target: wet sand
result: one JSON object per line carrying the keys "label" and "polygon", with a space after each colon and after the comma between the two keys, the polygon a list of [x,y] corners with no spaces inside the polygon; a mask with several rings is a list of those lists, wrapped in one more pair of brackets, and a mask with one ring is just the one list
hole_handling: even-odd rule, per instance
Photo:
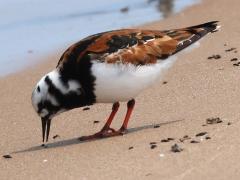
{"label": "wet sand", "polygon": [[[111,108],[111,104],[99,104],[91,106],[89,110],[76,109],[62,114],[53,120],[48,148],[41,148],[41,135],[40,120],[35,113],[31,105],[31,94],[33,87],[40,77],[54,68],[62,52],[57,52],[46,58],[42,63],[21,72],[0,79],[0,92],[1,96],[0,103],[0,135],[1,139],[0,150],[0,155],[10,154],[12,159],[0,158],[0,179],[179,179],[219,179],[238,179],[240,175],[240,157],[239,153],[240,143],[239,133],[240,129],[239,97],[240,87],[239,81],[240,66],[232,65],[240,61],[230,61],[234,58],[240,58],[240,51],[224,51],[233,48],[240,49],[240,25],[238,21],[240,17],[239,8],[240,4],[239,0],[220,0],[216,1],[204,0],[203,2],[184,11],[159,22],[150,23],[140,27],[150,29],[165,29],[183,27],[213,20],[221,21],[222,31],[209,35],[200,42],[200,47],[188,53],[179,55],[178,60],[159,83],[140,94],[136,99],[136,107],[129,125],[129,133],[123,136],[104,139],[88,142],[81,142],[77,140],[78,137],[96,132],[102,127]],[[120,126],[126,110],[126,104],[121,102],[121,108],[112,125],[116,128]],[[183,151],[174,153],[170,149],[176,142]],[[218,118],[223,122],[206,124],[207,118]],[[221,55],[219,59],[207,59],[213,55]],[[194,136],[202,132],[208,132],[202,136]],[[168,138],[175,138],[166,142],[160,142]],[[156,142],[156,147],[152,148],[151,142]],[[60,135],[53,140],[54,135]],[[183,138],[187,134],[190,138]],[[96,120],[101,122],[94,124]],[[211,139],[206,138],[208,135]]]}

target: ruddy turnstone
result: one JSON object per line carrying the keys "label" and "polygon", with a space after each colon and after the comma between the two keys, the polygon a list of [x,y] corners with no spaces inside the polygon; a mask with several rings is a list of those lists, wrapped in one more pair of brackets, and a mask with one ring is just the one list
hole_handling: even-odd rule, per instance
{"label": "ruddy turnstone", "polygon": [[[142,91],[158,80],[164,70],[172,64],[175,59],[170,57],[197,41],[208,33],[218,31],[217,21],[213,21],[198,25],[184,28],[161,31],[157,30],[124,29],[105,32],[90,36],[72,45],[64,52],[59,61],[56,69],[45,75],[37,84],[32,93],[32,103],[34,108],[42,120],[42,130],[43,142],[48,140],[51,122],[52,118],[61,113],[75,108],[92,105],[96,103],[113,103],[112,111],[103,128],[97,133],[93,135],[80,138],[82,140],[86,140],[113,136],[122,134],[126,131],[129,120],[135,104],[134,98]],[[119,101],[128,101],[127,106],[127,112],[123,123],[120,129],[116,131],[110,127],[112,121],[119,108]]]}

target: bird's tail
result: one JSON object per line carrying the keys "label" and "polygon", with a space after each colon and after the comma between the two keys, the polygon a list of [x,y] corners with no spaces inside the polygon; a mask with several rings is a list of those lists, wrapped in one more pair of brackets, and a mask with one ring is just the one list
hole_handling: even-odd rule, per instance
{"label": "bird's tail", "polygon": [[178,32],[176,36],[170,34],[169,36],[172,36],[172,38],[179,42],[177,46],[176,51],[173,53],[176,53],[180,51],[185,48],[194,43],[200,39],[207,34],[217,32],[220,28],[219,24],[218,26],[218,21],[213,21],[205,23],[180,29],[177,29],[176,32]]}
{"label": "bird's tail", "polygon": [[205,33],[212,32],[210,33],[217,32],[220,28],[222,26],[218,25],[219,21],[213,21],[209,22],[193,26],[185,28],[188,29],[199,29],[199,28],[204,30],[207,32]]}

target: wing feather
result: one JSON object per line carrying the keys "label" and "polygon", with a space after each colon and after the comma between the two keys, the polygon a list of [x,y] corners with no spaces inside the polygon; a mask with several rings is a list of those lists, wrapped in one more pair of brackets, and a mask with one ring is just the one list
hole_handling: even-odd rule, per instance
{"label": "wing feather", "polygon": [[205,35],[211,32],[215,32],[217,28],[217,21],[207,23],[189,27],[185,28],[161,31],[151,30],[127,29],[118,30],[101,33],[86,38],[70,47],[63,55],[60,60],[58,64],[60,66],[68,61],[72,60],[74,58],[78,63],[82,61],[88,57],[88,59],[93,60],[99,61],[107,63],[130,63],[136,65],[140,65],[156,63],[159,60],[164,60],[168,57],[178,52],[187,47],[201,38]]}

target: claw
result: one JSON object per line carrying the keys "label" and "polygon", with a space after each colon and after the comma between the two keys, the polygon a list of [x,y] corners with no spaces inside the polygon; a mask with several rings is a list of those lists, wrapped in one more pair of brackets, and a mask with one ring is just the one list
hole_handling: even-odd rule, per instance
{"label": "claw", "polygon": [[116,136],[124,135],[124,132],[123,132],[119,130],[117,131],[112,128],[107,128],[109,129],[102,130],[99,132],[95,134],[88,136],[83,136],[78,139],[81,141],[87,141],[97,139],[106,138]]}

